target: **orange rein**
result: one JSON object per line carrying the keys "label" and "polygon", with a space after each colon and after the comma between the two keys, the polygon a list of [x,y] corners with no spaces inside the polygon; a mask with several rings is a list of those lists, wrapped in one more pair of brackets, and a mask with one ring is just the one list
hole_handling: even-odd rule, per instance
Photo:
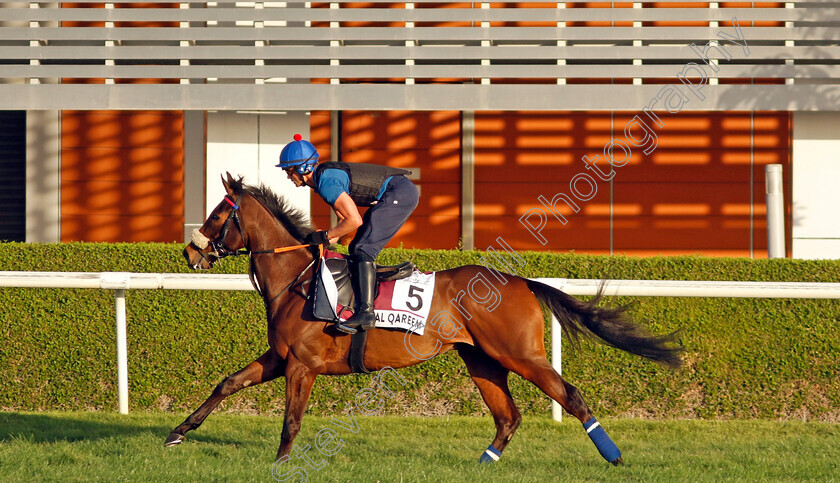
{"label": "orange rein", "polygon": [[[324,253],[324,244],[318,244],[319,253],[319,257],[314,259],[279,293],[266,302],[266,306],[270,306],[274,301],[289,290],[294,284],[298,282],[305,272],[314,265],[316,261],[323,257]],[[246,252],[242,254],[252,255],[257,254],[276,254],[288,252],[303,248],[307,248],[312,245],[300,244],[302,245],[296,245],[284,247],[280,247],[270,250],[265,250],[253,252]],[[257,284],[254,277],[251,269],[249,269],[249,277],[256,291],[265,299],[265,296]]]}
{"label": "orange rein", "polygon": [[[296,250],[298,249],[310,247],[312,245],[306,245],[302,244],[298,245],[274,248],[273,250],[269,250],[256,252],[250,252],[251,254],[268,253],[273,253],[277,254]],[[319,254],[322,258],[324,251],[324,246],[321,244],[318,245],[319,250]]]}
{"label": "orange rein", "polygon": [[[237,254],[246,255],[269,254],[278,254],[292,251],[313,246],[314,245],[303,244],[295,245],[283,247],[278,247],[273,249],[267,250],[252,251],[242,250],[237,252]],[[324,251],[324,245],[319,243],[318,247],[319,251],[319,257],[323,257]]]}

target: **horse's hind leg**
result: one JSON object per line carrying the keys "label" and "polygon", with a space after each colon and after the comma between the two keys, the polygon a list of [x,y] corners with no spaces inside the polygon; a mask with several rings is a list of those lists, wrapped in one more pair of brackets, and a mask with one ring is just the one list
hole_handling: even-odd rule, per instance
{"label": "horse's hind leg", "polygon": [[186,432],[198,428],[206,418],[222,400],[245,387],[262,383],[275,379],[283,373],[283,362],[272,349],[268,349],[264,354],[244,368],[230,375],[217,385],[210,397],[193,413],[170,433],[165,442],[165,446],[171,446],[176,445],[184,441]]}
{"label": "horse's hind leg", "polygon": [[583,424],[585,429],[602,456],[613,465],[623,464],[620,451],[597,421],[577,388],[566,381],[557,373],[546,359],[542,358],[541,360],[533,361],[524,364],[520,362],[516,372],[537,386],[550,397],[556,401],[568,412],[574,416]]}
{"label": "horse's hind leg", "polygon": [[480,391],[481,395],[493,416],[497,431],[495,439],[480,458],[480,462],[491,463],[499,459],[502,452],[510,441],[521,421],[521,416],[510,394],[507,381],[509,370],[505,368],[478,348],[470,346],[464,346],[458,349],[459,355],[465,362],[472,379]]}

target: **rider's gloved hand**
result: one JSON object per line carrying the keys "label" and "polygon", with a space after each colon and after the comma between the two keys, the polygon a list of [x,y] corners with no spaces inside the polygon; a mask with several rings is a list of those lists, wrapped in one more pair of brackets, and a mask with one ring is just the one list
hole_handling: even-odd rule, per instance
{"label": "rider's gloved hand", "polygon": [[324,245],[326,246],[330,245],[329,238],[326,230],[322,231],[316,231],[309,234],[305,237],[304,242],[305,243],[312,246]]}

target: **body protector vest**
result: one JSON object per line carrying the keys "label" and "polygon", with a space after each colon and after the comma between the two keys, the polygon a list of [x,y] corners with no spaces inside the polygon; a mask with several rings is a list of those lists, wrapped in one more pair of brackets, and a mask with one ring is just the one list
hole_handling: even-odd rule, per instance
{"label": "body protector vest", "polygon": [[391,176],[411,174],[411,171],[402,169],[372,164],[337,162],[328,162],[319,164],[314,173],[316,185],[323,169],[339,169],[347,173],[350,181],[349,194],[357,206],[369,206],[374,202],[385,180]]}

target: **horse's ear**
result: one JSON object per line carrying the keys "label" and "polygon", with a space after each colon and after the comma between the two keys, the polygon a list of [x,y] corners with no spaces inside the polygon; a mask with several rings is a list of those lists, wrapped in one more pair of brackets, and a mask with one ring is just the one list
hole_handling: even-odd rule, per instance
{"label": "horse's ear", "polygon": [[221,178],[224,187],[229,196],[234,196],[233,190],[232,190],[230,186],[234,181],[233,177],[232,176],[229,172],[226,172],[227,180],[223,175]]}

